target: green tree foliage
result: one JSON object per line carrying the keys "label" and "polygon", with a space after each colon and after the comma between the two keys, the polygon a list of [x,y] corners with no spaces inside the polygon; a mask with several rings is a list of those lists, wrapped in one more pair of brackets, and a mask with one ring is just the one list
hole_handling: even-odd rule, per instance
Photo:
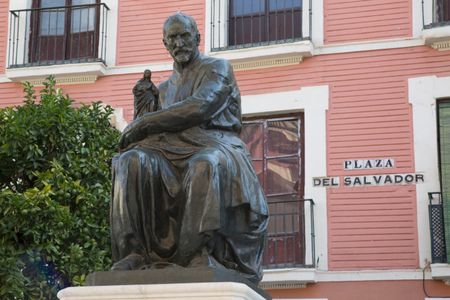
{"label": "green tree foliage", "polygon": [[109,121],[112,111],[110,107],[95,103],[74,108],[71,99],[56,88],[54,79],[50,77],[44,83],[45,87],[40,93],[40,102],[36,101],[35,92],[30,84],[24,84],[25,102],[23,106],[0,109],[0,299],[56,299],[56,292],[63,287],[82,284],[87,274],[95,270],[105,270],[111,263],[108,216],[111,181],[110,170],[111,159],[116,151],[119,132],[110,126]]}

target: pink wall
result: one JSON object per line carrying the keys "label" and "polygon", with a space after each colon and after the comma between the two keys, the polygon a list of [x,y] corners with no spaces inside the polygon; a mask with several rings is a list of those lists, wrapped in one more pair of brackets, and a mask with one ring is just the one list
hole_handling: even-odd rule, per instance
{"label": "pink wall", "polygon": [[[391,281],[365,281],[343,282],[323,282],[316,284],[308,284],[307,288],[299,289],[284,289],[269,291],[274,298],[290,299],[288,298],[326,298],[329,300],[417,300],[424,300],[426,296],[423,290],[422,281],[418,280],[411,281],[401,280],[395,280]],[[425,285],[427,292],[430,296],[435,296],[448,297],[450,294],[450,287],[446,285],[441,281],[436,281],[426,280]]]}
{"label": "pink wall", "polygon": [[118,41],[117,54],[117,65],[138,64],[146,62],[153,63],[163,61],[167,61],[171,59],[162,42],[162,25],[167,17],[177,11],[182,11],[190,15],[196,19],[199,29],[203,38],[204,26],[204,1],[188,0],[171,1],[163,0],[157,0],[144,2],[139,0],[120,0],[119,5]]}
{"label": "pink wall", "polygon": [[411,36],[412,32],[411,28],[412,24],[412,10],[411,5],[412,1],[408,0],[367,0],[363,1],[357,0],[324,0],[324,8],[325,12],[324,21],[325,44],[353,42],[367,40],[386,39]]}

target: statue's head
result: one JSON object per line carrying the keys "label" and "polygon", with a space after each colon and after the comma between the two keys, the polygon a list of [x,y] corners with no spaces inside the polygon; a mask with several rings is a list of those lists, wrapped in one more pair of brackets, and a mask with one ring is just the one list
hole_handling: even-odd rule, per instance
{"label": "statue's head", "polygon": [[151,79],[151,75],[152,75],[151,71],[148,69],[147,68],[144,72],[144,76],[143,77],[147,79]]}
{"label": "statue's head", "polygon": [[198,48],[200,41],[200,35],[195,21],[192,17],[180,12],[178,12],[168,17],[164,24],[163,31],[163,42],[166,48],[175,61],[176,62],[182,65],[188,64],[199,52]]}

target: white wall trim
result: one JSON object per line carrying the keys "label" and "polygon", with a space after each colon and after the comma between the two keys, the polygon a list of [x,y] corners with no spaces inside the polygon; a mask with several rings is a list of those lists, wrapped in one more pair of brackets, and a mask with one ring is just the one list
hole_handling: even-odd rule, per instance
{"label": "white wall trim", "polygon": [[[304,111],[305,141],[305,198],[310,198],[315,200],[315,209],[316,259],[320,262],[316,267],[324,270],[328,270],[327,253],[327,217],[326,194],[325,188],[312,187],[312,178],[322,176],[326,173],[326,114],[328,109],[329,99],[329,90],[328,86],[314,86],[310,87],[304,87],[296,91],[263,94],[242,96],[242,111],[244,116],[263,115]],[[310,260],[310,235],[306,231],[307,243],[307,252],[306,257]],[[309,223],[305,224],[307,230],[311,228]],[[306,260],[307,264],[313,263]],[[305,219],[309,221],[308,215]]]}
{"label": "white wall trim", "polygon": [[[412,1],[412,36],[415,38],[420,38],[423,29],[422,8],[422,0],[409,0]],[[425,5],[425,7],[429,7],[431,8],[431,1],[433,0],[423,0]],[[425,12],[426,17],[427,16],[426,20],[430,20],[431,18],[431,9],[430,10]]]}
{"label": "white wall trim", "polygon": [[[288,282],[316,283],[325,282],[344,282],[367,281],[390,281],[413,280],[423,280],[423,273],[421,269],[405,269],[383,270],[360,270],[338,271],[329,271],[314,269],[287,268],[285,269],[268,269],[264,270],[264,277],[262,282],[279,282],[283,281]],[[425,279],[429,280],[433,279],[431,271],[425,271]]]}
{"label": "white wall trim", "polygon": [[107,24],[108,28],[106,44],[106,56],[105,61],[107,66],[115,66],[116,62],[117,40],[118,30],[118,11],[119,9],[118,4],[119,0],[102,0],[110,9],[108,12],[108,17]]}
{"label": "white wall trim", "polygon": [[323,46],[324,42],[324,5],[323,0],[313,0],[312,3],[312,35],[311,39],[315,47],[319,47]]}
{"label": "white wall trim", "polygon": [[0,83],[4,83],[11,82],[11,81],[8,77],[4,75],[0,75]]}
{"label": "white wall trim", "polygon": [[106,75],[117,75],[128,74],[141,73],[146,69],[150,69],[152,72],[169,71],[173,70],[173,62],[170,61],[168,62],[147,63],[139,64],[123,66],[107,67],[106,71]]}
{"label": "white wall trim", "polygon": [[303,284],[304,287],[308,283],[313,283],[317,282],[316,269],[310,268],[285,268],[283,269],[264,269],[264,275],[261,283],[264,284],[289,283],[296,284]]}
{"label": "white wall trim", "polygon": [[321,47],[316,47],[314,50],[314,55],[331,54],[346,53],[366,51],[403,48],[410,47],[421,46],[425,45],[424,41],[421,39],[403,38],[398,39],[394,39],[371,41],[357,42],[338,44],[328,45]]}
{"label": "white wall trim", "polygon": [[446,285],[450,285],[450,265],[445,263],[440,263],[438,264],[432,264],[430,265],[431,271],[431,275],[433,279],[443,280]]}
{"label": "white wall trim", "polygon": [[[408,280],[422,280],[423,276],[422,270],[418,269],[414,269],[412,270],[375,270],[353,271],[322,271],[318,270],[316,273],[317,282],[338,282],[361,281],[385,281]],[[425,272],[425,279],[432,279],[430,272]]]}
{"label": "white wall trim", "polygon": [[408,83],[409,102],[412,104],[413,118],[414,146],[415,172],[425,173],[425,183],[416,186],[417,210],[417,216],[420,265],[422,268],[426,266],[426,260],[431,261],[431,251],[428,214],[428,201],[427,192],[440,192],[438,157],[436,107],[436,100],[440,98],[450,97],[450,77],[446,77],[426,76],[428,77],[409,78]]}
{"label": "white wall trim", "polygon": [[21,81],[32,80],[38,78],[45,78],[51,74],[53,75],[68,78],[72,77],[94,75],[99,76],[103,76],[106,71],[105,65],[101,62],[94,62],[92,63],[64,64],[62,65],[40,66],[31,67],[27,68],[16,68],[6,69],[5,73],[7,77],[13,81]]}

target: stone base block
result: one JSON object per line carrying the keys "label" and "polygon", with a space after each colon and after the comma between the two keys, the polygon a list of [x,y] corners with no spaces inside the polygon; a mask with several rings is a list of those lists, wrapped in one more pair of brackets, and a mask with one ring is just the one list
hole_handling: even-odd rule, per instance
{"label": "stone base block", "polygon": [[263,300],[264,298],[245,284],[233,282],[214,282],[212,283],[191,283],[169,284],[126,285],[70,287],[60,291],[57,296],[61,300],[154,300],[158,299],[171,300],[187,299],[216,300]]}

